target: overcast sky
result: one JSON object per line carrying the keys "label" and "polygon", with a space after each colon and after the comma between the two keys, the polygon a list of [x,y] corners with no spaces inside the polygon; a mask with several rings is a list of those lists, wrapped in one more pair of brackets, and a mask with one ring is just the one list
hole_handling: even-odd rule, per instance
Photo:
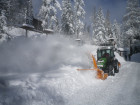
{"label": "overcast sky", "polygon": [[[110,12],[111,17],[111,21],[113,21],[115,19],[120,22],[121,22],[124,12],[125,14],[126,2],[128,0],[84,0],[85,4],[86,18],[85,22],[86,21],[89,25],[90,21],[90,18],[88,17],[91,17],[93,10],[94,7],[99,8],[101,7],[103,9],[104,13],[105,14],[108,9]],[[36,15],[39,9],[41,4],[41,0],[32,0],[33,2],[33,4],[35,13]],[[57,0],[61,2],[59,3],[62,4],[62,0]]]}

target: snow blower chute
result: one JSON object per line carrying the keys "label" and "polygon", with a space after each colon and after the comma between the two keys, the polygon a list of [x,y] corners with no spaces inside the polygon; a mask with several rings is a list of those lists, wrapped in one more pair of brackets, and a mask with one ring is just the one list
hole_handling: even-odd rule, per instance
{"label": "snow blower chute", "polygon": [[110,76],[114,76],[116,72],[117,73],[119,72],[119,68],[121,65],[119,61],[118,63],[118,61],[115,57],[113,48],[111,47],[102,47],[98,49],[97,52],[97,62],[94,56],[92,55],[91,55],[93,63],[93,69],[77,69],[78,71],[83,70],[95,70],[97,74],[96,73],[96,78],[98,79],[105,80],[108,76],[112,75]]}

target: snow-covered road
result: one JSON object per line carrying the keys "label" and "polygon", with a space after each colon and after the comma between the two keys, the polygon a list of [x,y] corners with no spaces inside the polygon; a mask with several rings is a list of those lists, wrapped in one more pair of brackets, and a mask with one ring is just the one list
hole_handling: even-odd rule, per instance
{"label": "snow-covered road", "polygon": [[77,92],[75,96],[75,94],[73,95],[71,100],[70,101],[71,104],[69,105],[139,105],[140,101],[140,64],[138,63],[131,62],[127,62],[122,64],[122,67],[119,74],[115,74],[117,75],[114,77],[109,77],[107,80],[103,81],[97,81],[96,84],[92,84],[91,82],[90,86],[85,87],[78,91]]}
{"label": "snow-covered road", "polygon": [[[96,80],[93,76],[94,76],[95,72],[90,71],[85,73],[69,70],[73,67],[67,67],[62,68],[61,72],[49,72],[45,74],[38,74],[34,73],[27,76],[27,74],[23,74],[19,76],[19,74],[15,75],[12,74],[2,78],[7,78],[7,83],[5,86],[1,84],[0,89],[0,105],[54,105],[139,105],[140,101],[140,63],[132,62],[123,62],[121,67],[120,72],[113,77],[108,77],[108,79],[104,81],[100,80]],[[68,70],[64,72],[64,68]],[[73,70],[75,69],[74,67]]]}
{"label": "snow-covered road", "polygon": [[[50,44],[48,49],[53,49],[53,51],[49,51],[42,46],[48,46],[43,41],[43,45],[39,43],[36,44],[37,47],[32,46],[32,43],[30,47],[24,46],[27,50],[25,52],[20,48],[24,48],[20,46],[18,46],[9,50],[4,47],[2,52],[1,50],[0,54],[4,56],[0,56],[1,60],[3,58],[7,59],[5,61],[1,61],[0,68],[0,105],[139,105],[140,101],[140,54],[136,54],[132,56],[132,62],[126,61],[116,53],[116,56],[121,63],[120,72],[113,77],[109,77],[105,80],[97,80],[95,77],[96,74],[95,71],[77,71],[76,69],[80,67],[86,67],[89,63],[87,59],[86,59],[84,55],[84,51],[89,51],[89,52],[93,51],[93,55],[95,55],[97,46],[87,45],[79,47],[67,44],[63,45],[59,42],[63,41],[58,42],[54,40],[52,46],[49,41],[46,42]],[[5,64],[7,68],[11,68],[11,70],[5,71]],[[54,55],[50,52],[56,52],[54,51],[58,52]],[[48,70],[45,71],[43,70],[47,67]],[[34,53],[37,49],[38,53]],[[43,51],[47,50],[47,54]],[[21,55],[18,55],[20,51]],[[15,59],[16,56],[19,59]],[[15,63],[17,68],[15,68]],[[31,71],[26,71],[31,69]],[[17,62],[20,60],[20,63]],[[29,50],[31,46],[31,50]],[[12,55],[11,57],[9,53]],[[17,69],[16,71],[13,69]],[[20,69],[21,71],[17,70]],[[27,58],[30,57],[30,59]]]}

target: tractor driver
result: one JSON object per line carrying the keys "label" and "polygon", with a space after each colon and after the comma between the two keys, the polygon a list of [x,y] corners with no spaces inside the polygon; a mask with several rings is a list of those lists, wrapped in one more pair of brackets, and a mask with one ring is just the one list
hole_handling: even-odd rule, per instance
{"label": "tractor driver", "polygon": [[104,52],[103,57],[108,58],[109,57],[109,53],[105,53]]}

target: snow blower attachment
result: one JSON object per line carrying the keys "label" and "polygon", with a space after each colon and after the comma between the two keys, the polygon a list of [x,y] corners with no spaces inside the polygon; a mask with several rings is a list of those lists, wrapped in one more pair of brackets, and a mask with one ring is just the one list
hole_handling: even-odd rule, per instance
{"label": "snow blower attachment", "polygon": [[105,80],[108,76],[108,74],[107,73],[103,73],[105,72],[103,71],[97,67],[97,65],[95,57],[92,55],[90,56],[92,56],[93,66],[95,68],[91,69],[77,69],[78,71],[85,70],[95,70],[97,74],[96,75],[97,80],[98,79]]}
{"label": "snow blower attachment", "polygon": [[114,76],[116,72],[117,73],[119,72],[119,68],[121,65],[119,61],[118,63],[118,61],[115,57],[113,48],[109,47],[101,47],[103,48],[99,48],[97,51],[97,62],[94,56],[92,55],[91,55],[93,63],[93,69],[77,69],[78,71],[85,70],[95,70],[96,72],[96,78],[99,79],[103,80],[107,79],[107,77],[111,75],[112,76]]}

